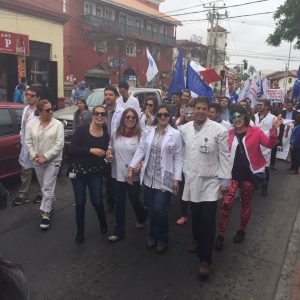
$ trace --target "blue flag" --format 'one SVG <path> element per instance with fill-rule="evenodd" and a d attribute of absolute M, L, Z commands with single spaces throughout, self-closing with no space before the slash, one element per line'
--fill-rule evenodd
<path fill-rule="evenodd" d="M 187 87 L 191 92 L 193 96 L 193 97 L 202 96 L 207 96 L 209 100 L 210 101 L 211 101 L 213 93 L 212 89 L 202 80 L 200 76 L 189 64 L 187 68 Z"/>
<path fill-rule="evenodd" d="M 299 97 L 300 93 L 300 65 L 297 73 L 297 79 L 295 81 L 293 88 L 293 94 L 292 99 L 297 99 Z"/>
<path fill-rule="evenodd" d="M 168 90 L 167 96 L 170 97 L 171 97 L 174 92 L 179 92 L 181 93 L 185 88 L 184 72 L 183 65 L 183 53 L 182 49 L 179 49 L 179 51 L 173 74 L 173 78 Z"/>

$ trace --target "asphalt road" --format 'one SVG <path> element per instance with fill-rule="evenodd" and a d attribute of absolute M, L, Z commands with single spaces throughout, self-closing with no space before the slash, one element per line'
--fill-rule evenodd
<path fill-rule="evenodd" d="M 300 175 L 288 175 L 286 171 L 287 163 L 278 162 L 279 171 L 272 171 L 269 195 L 266 199 L 256 195 L 253 201 L 253 214 L 247 232 L 245 241 L 240 245 L 232 243 L 232 238 L 239 224 L 240 203 L 236 201 L 231 220 L 225 239 L 225 245 L 222 252 L 214 252 L 211 278 L 205 282 L 199 280 L 196 273 L 199 262 L 197 256 L 189 253 L 188 249 L 191 239 L 191 223 L 179 227 L 175 222 L 179 214 L 179 203 L 173 200 L 170 206 L 170 244 L 169 251 L 163 255 L 157 256 L 154 251 L 146 249 L 147 229 L 136 229 L 134 216 L 129 203 L 127 207 L 127 216 L 126 239 L 115 244 L 111 244 L 101 235 L 95 213 L 88 201 L 86 213 L 86 238 L 84 245 L 78 246 L 74 243 L 75 232 L 74 201 L 69 179 L 63 176 L 59 178 L 57 185 L 57 201 L 55 205 L 55 213 L 49 230 L 44 232 L 39 229 L 39 205 L 32 202 L 18 207 L 12 207 L 11 202 L 7 209 L 0 211 L 0 253 L 4 257 L 22 264 L 30 284 L 31 299 L 45 300 L 50 299 L 76 300 L 109 299 L 241 299 L 275 299 L 284 285 L 286 292 L 281 299 L 287 299 L 287 294 L 298 293 L 293 279 L 297 274 L 299 248 L 291 252 L 290 265 L 286 265 L 286 256 L 293 231 L 300 225 L 296 222 L 299 209 Z M 11 194 L 10 201 L 16 197 L 19 181 L 15 179 L 6 182 Z M 109 233 L 113 232 L 114 214 L 108 214 Z M 37 187 L 35 182 L 32 188 L 32 196 L 36 194 Z M 299 241 L 300 237 L 297 235 L 293 238 Z M 282 276 L 283 269 L 287 275 Z"/>

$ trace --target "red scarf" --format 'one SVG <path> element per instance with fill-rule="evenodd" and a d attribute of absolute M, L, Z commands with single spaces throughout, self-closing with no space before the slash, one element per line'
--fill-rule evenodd
<path fill-rule="evenodd" d="M 122 132 L 122 136 L 127 137 L 131 137 L 135 136 L 135 128 L 130 128 L 132 129 L 126 129 Z"/>

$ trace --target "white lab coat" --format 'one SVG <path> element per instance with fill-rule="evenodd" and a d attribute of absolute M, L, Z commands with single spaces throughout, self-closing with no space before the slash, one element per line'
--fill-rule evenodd
<path fill-rule="evenodd" d="M 128 108 L 132 108 L 135 109 L 139 116 L 141 112 L 141 111 L 138 99 L 131 95 L 130 95 L 126 102 L 124 104 L 123 98 L 121 95 L 116 101 L 117 105 L 122 107 L 124 110 Z"/>
<path fill-rule="evenodd" d="M 121 106 L 117 105 L 116 106 L 115 111 L 112 118 L 111 123 L 111 130 L 110 135 L 116 130 L 120 123 L 121 118 L 124 111 L 124 110 Z"/>
<path fill-rule="evenodd" d="M 272 125 L 274 118 L 277 118 L 274 115 L 269 112 L 268 113 L 260 122 L 258 113 L 256 114 L 255 115 L 255 125 L 261 129 L 265 134 L 267 136 L 269 136 L 269 132 L 271 128 L 272 130 Z M 262 153 L 264 157 L 267 162 L 267 168 L 270 164 L 271 154 L 272 149 L 267 148 L 263 146 L 260 146 L 261 148 Z"/>
<path fill-rule="evenodd" d="M 220 197 L 220 191 L 219 193 L 221 179 L 226 180 L 231 180 L 231 171 L 230 156 L 228 144 L 228 133 L 224 126 L 211 120 L 207 119 L 200 130 L 196 131 L 194 127 L 194 122 L 190 122 L 184 125 L 180 129 L 184 145 L 184 152 L 183 171 L 185 178 L 185 184 L 182 199 L 184 200 L 198 203 L 204 201 L 217 201 Z"/>
<path fill-rule="evenodd" d="M 38 117 L 34 115 L 34 111 L 32 111 L 31 112 L 29 108 L 29 106 L 26 106 L 23 111 L 21 122 L 21 128 L 20 132 L 21 142 L 22 147 L 21 150 L 19 157 L 19 162 L 21 166 L 25 169 L 27 169 L 34 168 L 33 163 L 33 162 L 30 158 L 27 148 L 25 144 L 25 134 L 26 128 L 31 120 L 35 118 L 37 118 Z M 30 111 L 30 112 L 26 122 L 24 122 L 25 115 Z"/>
<path fill-rule="evenodd" d="M 173 188 L 173 180 L 177 180 L 181 181 L 182 171 L 183 156 L 182 149 L 182 142 L 180 132 L 169 125 L 168 125 L 166 133 L 162 143 L 161 152 L 161 163 L 162 185 L 163 189 L 174 193 Z M 144 178 L 145 170 L 147 166 L 150 154 L 151 146 L 153 138 L 155 134 L 156 126 L 151 126 L 147 131 L 143 133 L 140 143 L 129 166 L 133 168 L 140 162 L 144 159 L 140 174 L 140 183 L 142 184 Z"/>

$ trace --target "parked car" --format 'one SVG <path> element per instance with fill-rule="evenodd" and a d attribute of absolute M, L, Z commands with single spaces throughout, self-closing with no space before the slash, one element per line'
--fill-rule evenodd
<path fill-rule="evenodd" d="M 54 112 L 54 117 L 62 122 L 64 126 L 65 138 L 65 143 L 70 143 L 72 137 L 73 131 L 73 122 L 74 114 L 78 107 L 74 105 L 59 110 Z M 130 90 L 130 94 L 138 99 L 141 107 L 143 107 L 145 99 L 149 97 L 157 99 L 158 103 L 161 104 L 162 102 L 162 95 L 160 89 L 146 88 L 135 88 Z M 94 89 L 92 93 L 88 96 L 86 101 L 88 106 L 91 111 L 95 106 L 104 104 L 104 88 L 100 88 L 98 89 Z"/>
<path fill-rule="evenodd" d="M 22 113 L 25 106 L 26 105 L 8 102 L 0 102 L 0 179 L 2 179 L 21 174 L 21 167 L 18 161 L 19 156 L 21 149 L 20 137 L 19 133 L 20 133 Z"/>

